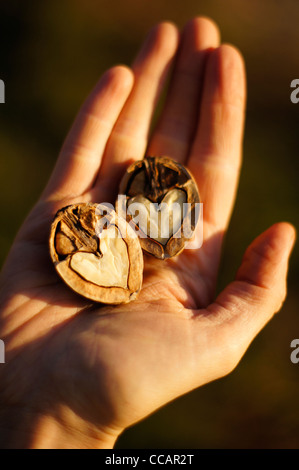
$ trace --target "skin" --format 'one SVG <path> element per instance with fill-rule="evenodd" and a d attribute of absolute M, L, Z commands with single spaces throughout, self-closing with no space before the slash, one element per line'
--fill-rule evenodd
<path fill-rule="evenodd" d="M 0 337 L 5 342 L 6 364 L 0 364 L 0 443 L 5 448 L 112 448 L 121 432 L 176 397 L 232 371 L 256 335 L 280 308 L 285 297 L 288 260 L 295 238 L 294 228 L 286 222 L 278 223 L 256 238 L 246 251 L 235 279 L 215 298 L 215 288 L 223 237 L 228 225 L 234 202 L 240 169 L 245 100 L 245 72 L 241 54 L 232 45 L 221 45 L 217 26 L 208 18 L 193 18 L 180 34 L 172 23 L 160 23 L 150 33 L 131 67 L 117 66 L 106 72 L 83 105 L 67 137 L 48 185 L 21 228 L 8 256 L 1 275 L 1 292 Z M 187 166 L 197 181 L 203 205 L 203 246 L 196 250 L 186 250 L 178 257 L 164 262 L 145 256 L 144 284 L 137 300 L 127 305 L 109 306 L 94 304 L 72 292 L 58 277 L 49 259 L 48 242 L 50 222 L 58 209 L 73 202 L 114 202 L 120 177 L 128 164 L 143 157 L 145 153 L 152 155 L 169 155 Z M 165 80 L 172 78 L 165 104 L 154 131 L 150 133 L 151 120 Z"/>

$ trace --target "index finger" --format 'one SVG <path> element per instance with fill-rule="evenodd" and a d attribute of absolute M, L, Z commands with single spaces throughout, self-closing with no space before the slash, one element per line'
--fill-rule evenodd
<path fill-rule="evenodd" d="M 201 106 L 199 123 L 189 159 L 188 166 L 196 179 L 203 205 L 204 239 L 220 231 L 224 231 L 227 227 L 234 203 L 241 163 L 245 104 L 246 93 L 245 88 L 245 69 L 242 57 L 235 47 L 228 45 L 222 45 L 210 54 L 207 65 Z"/>

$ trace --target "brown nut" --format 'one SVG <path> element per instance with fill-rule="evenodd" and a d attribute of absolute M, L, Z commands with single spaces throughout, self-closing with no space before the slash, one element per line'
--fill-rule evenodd
<path fill-rule="evenodd" d="M 139 236 L 141 245 L 144 251 L 160 259 L 169 258 L 179 254 L 184 248 L 186 242 L 192 238 L 198 219 L 199 195 L 196 183 L 189 171 L 182 165 L 167 157 L 152 157 L 148 156 L 141 160 L 136 162 L 129 166 L 120 183 L 119 194 L 126 196 L 117 201 L 117 210 L 124 214 Z"/>
<path fill-rule="evenodd" d="M 91 300 L 108 304 L 126 303 L 135 299 L 142 285 L 143 267 L 143 256 L 138 237 L 126 221 L 118 216 L 114 211 L 101 204 L 84 203 L 67 206 L 58 211 L 52 224 L 49 242 L 51 258 L 59 275 L 69 287 L 79 294 Z"/>

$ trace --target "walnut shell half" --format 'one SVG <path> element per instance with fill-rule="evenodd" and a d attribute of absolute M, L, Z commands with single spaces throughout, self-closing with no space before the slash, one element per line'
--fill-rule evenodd
<path fill-rule="evenodd" d="M 199 192 L 194 179 L 189 171 L 181 164 L 167 157 L 152 157 L 148 156 L 141 160 L 135 162 L 129 166 L 121 181 L 119 189 L 119 195 L 125 195 L 124 199 L 120 198 L 116 209 L 120 211 L 120 204 L 122 213 L 126 213 L 126 218 L 139 236 L 141 245 L 144 251 L 160 259 L 170 258 L 177 255 L 184 249 L 186 242 L 192 239 L 199 216 Z"/>
<path fill-rule="evenodd" d="M 65 283 L 77 293 L 91 300 L 108 304 L 115 304 L 126 303 L 135 299 L 141 289 L 143 272 L 143 256 L 138 237 L 126 221 L 120 217 L 112 210 L 101 204 L 82 203 L 68 206 L 58 211 L 52 224 L 49 242 L 51 258 L 58 273 Z"/>

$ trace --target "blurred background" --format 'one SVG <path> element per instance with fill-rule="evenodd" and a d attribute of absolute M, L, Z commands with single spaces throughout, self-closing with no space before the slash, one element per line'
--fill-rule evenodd
<path fill-rule="evenodd" d="M 290 82 L 299 76 L 299 2 L 295 0 L 225 0 L 185 0 L 181 2 L 150 0 L 63 0 L 19 2 L 0 2 L 0 77 L 6 84 L 6 103 L 0 106 L 0 211 L 0 258 L 3 262 L 19 226 L 40 193 L 48 177 L 66 133 L 81 103 L 104 71 L 117 63 L 130 64 L 142 40 L 150 28 L 159 21 L 168 20 L 175 22 L 180 28 L 193 16 L 207 15 L 217 22 L 222 32 L 222 40 L 236 45 L 244 54 L 248 75 L 248 104 L 244 146 L 244 161 L 237 202 L 226 240 L 220 272 L 219 289 L 232 280 L 245 248 L 255 236 L 277 221 L 288 220 L 299 228 L 299 166 L 298 151 L 299 106 L 290 102 Z M 178 399 L 125 432 L 117 443 L 116 448 L 299 448 L 299 442 L 299 365 L 290 362 L 291 340 L 299 337 L 299 252 L 296 244 L 290 264 L 288 297 L 281 311 L 253 342 L 236 370 L 228 376 Z"/>

